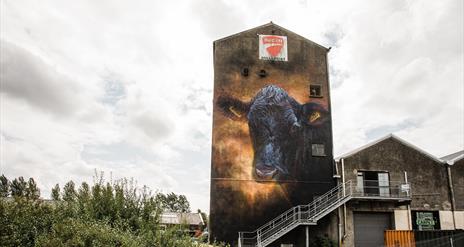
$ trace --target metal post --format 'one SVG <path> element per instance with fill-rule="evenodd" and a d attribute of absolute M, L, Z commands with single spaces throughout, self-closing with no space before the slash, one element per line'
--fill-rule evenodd
<path fill-rule="evenodd" d="M 344 166 L 344 160 L 343 158 L 339 161 L 341 162 L 342 170 L 342 183 L 343 193 L 343 197 L 345 197 L 345 181 Z"/>
<path fill-rule="evenodd" d="M 449 189 L 451 200 L 451 206 L 452 210 L 453 222 L 454 229 L 456 229 L 456 223 L 455 216 L 456 206 L 454 190 L 453 186 L 452 177 L 450 166 L 451 165 L 447 164 L 447 173 L 448 177 Z"/>
<path fill-rule="evenodd" d="M 309 247 L 309 226 L 306 226 L 306 247 Z"/>
<path fill-rule="evenodd" d="M 346 207 L 346 203 L 344 203 L 343 206 L 343 236 L 345 236 L 346 234 L 346 229 L 347 219 L 346 214 L 347 210 Z M 344 198 L 345 196 L 345 171 L 344 162 L 344 158 L 343 158 L 339 161 L 341 162 L 342 174 L 343 192 Z M 345 237 L 342 237 L 342 238 L 343 239 Z M 351 188 L 351 185 L 350 186 Z"/>
<path fill-rule="evenodd" d="M 408 204 L 407 207 L 408 226 L 408 230 L 412 230 L 412 214 L 410 204 Z M 405 184 L 409 184 L 408 181 L 407 171 L 404 171 Z M 410 197 L 410 188 L 412 187 L 409 187 L 409 190 L 406 191 L 408 197 Z"/>

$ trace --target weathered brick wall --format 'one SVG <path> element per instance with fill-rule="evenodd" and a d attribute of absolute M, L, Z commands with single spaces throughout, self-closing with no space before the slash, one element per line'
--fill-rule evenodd
<path fill-rule="evenodd" d="M 455 163 L 455 164 L 451 165 L 451 172 L 453 184 L 454 196 L 455 196 L 456 210 L 464 210 L 464 159 L 462 159 Z"/>
<path fill-rule="evenodd" d="M 408 181 L 411 184 L 412 196 L 411 210 L 424 210 L 422 209 L 435 210 L 450 210 L 451 206 L 448 185 L 447 173 L 445 165 L 436 161 L 420 152 L 410 147 L 405 145 L 393 138 L 388 138 L 345 159 L 345 170 L 346 180 L 351 180 L 356 181 L 357 171 L 360 170 L 383 171 L 389 171 L 390 181 L 404 181 L 404 171 L 407 171 Z"/>

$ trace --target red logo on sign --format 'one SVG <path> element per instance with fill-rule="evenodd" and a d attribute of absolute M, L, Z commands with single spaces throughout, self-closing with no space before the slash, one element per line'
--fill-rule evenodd
<path fill-rule="evenodd" d="M 270 55 L 275 57 L 276 56 L 280 53 L 284 44 L 284 42 L 283 38 L 276 36 L 265 36 L 262 41 L 265 46 L 267 51 Z"/>

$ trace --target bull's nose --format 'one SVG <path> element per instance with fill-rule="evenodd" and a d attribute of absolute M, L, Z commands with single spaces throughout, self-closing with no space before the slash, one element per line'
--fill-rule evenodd
<path fill-rule="evenodd" d="M 256 168 L 256 173 L 259 178 L 264 179 L 272 179 L 277 172 L 277 169 L 272 167 L 266 166 L 262 167 Z"/>

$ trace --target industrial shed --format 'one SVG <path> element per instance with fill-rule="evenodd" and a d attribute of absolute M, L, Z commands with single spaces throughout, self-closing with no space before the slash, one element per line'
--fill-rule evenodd
<path fill-rule="evenodd" d="M 201 213 L 189 213 L 169 212 L 165 212 L 160 215 L 160 226 L 166 228 L 176 226 L 183 226 L 188 231 L 191 236 L 199 236 L 204 229 L 206 225 Z"/>
<path fill-rule="evenodd" d="M 351 200 L 339 208 L 341 227 L 340 243 L 344 246 L 381 246 L 384 242 L 384 230 L 414 230 L 418 231 L 435 230 L 448 230 L 463 229 L 462 206 L 464 199 L 462 192 L 464 186 L 463 175 L 463 167 L 460 162 L 461 158 L 456 159 L 460 155 L 447 157 L 458 163 L 451 165 L 444 160 L 437 158 L 416 146 L 394 135 L 390 134 L 355 150 L 336 158 L 336 175 L 339 179 L 339 184 L 350 180 L 354 185 L 353 187 L 356 193 L 371 194 L 373 197 L 359 200 Z"/>

